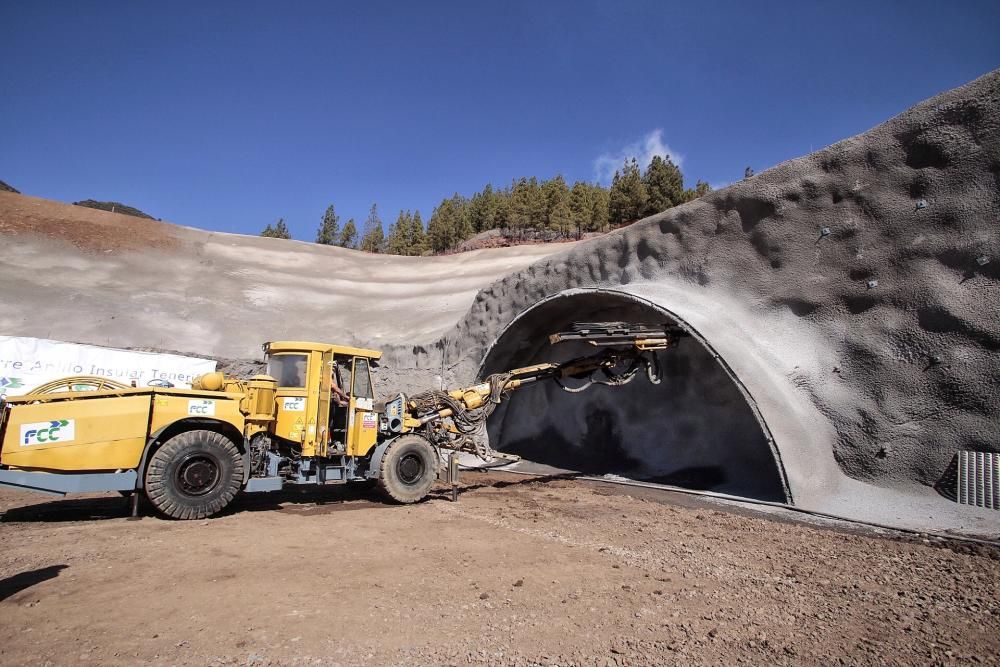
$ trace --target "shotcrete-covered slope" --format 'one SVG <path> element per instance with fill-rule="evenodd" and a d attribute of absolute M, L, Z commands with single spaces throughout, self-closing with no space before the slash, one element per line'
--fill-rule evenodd
<path fill-rule="evenodd" d="M 534 360 L 540 354 L 525 341 L 574 318 L 594 319 L 588 305 L 599 294 L 666 321 L 669 313 L 696 330 L 747 390 L 787 476 L 790 495 L 796 501 L 829 507 L 828 498 L 872 487 L 849 484 L 842 474 L 882 486 L 913 489 L 938 483 L 958 449 L 998 451 L 1000 442 L 1000 72 L 996 72 L 927 101 L 869 131 L 612 234 L 545 259 L 480 291 L 469 313 L 436 346 L 395 348 L 389 358 L 403 377 L 441 375 L 446 383 L 471 378 L 491 349 L 503 348 L 505 361 Z M 537 418 L 539 433 L 570 428 L 559 420 L 581 419 L 525 406 L 519 414 Z M 699 443 L 661 440 L 662 457 Z M 529 327 L 523 314 L 537 307 L 551 310 Z M 859 503 L 878 503 L 878 497 L 858 492 Z M 875 516 L 892 508 L 868 507 Z M 649 442 L 629 451 L 651 451 Z M 646 440 L 662 438 L 653 430 Z"/>
<path fill-rule="evenodd" d="M 467 310 L 479 288 L 556 250 L 561 246 L 531 246 L 485 250 L 444 257 L 391 257 L 302 242 L 210 232 L 0 191 L 0 334 L 42 337 L 117 347 L 154 348 L 236 359 L 259 359 L 261 341 L 284 339 L 330 340 L 380 345 L 387 341 L 427 340 L 441 334 Z"/>

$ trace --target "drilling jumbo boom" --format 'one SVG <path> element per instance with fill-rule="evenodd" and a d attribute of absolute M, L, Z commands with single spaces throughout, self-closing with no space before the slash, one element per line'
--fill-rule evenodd
<path fill-rule="evenodd" d="M 64 378 L 19 397 L 0 401 L 0 486 L 60 495 L 72 492 L 117 491 L 131 496 L 134 515 L 143 496 L 160 514 L 177 519 L 204 518 L 222 512 L 239 492 L 277 491 L 287 484 L 375 482 L 387 496 L 398 503 L 413 503 L 425 497 L 442 471 L 442 450 L 468 451 L 486 459 L 518 459 L 490 449 L 485 433 L 486 419 L 511 392 L 542 380 L 554 380 L 568 391 L 579 392 L 593 384 L 624 385 L 643 371 L 652 383 L 661 381 L 657 353 L 675 345 L 684 332 L 673 326 L 653 327 L 620 323 L 578 324 L 549 338 L 552 344 L 578 340 L 596 346 L 598 352 L 565 362 L 540 364 L 491 375 L 478 385 L 449 391 L 428 391 L 410 396 L 399 394 L 380 407 L 375 404 L 371 374 L 382 353 L 369 349 L 310 342 L 274 342 L 263 345 L 268 372 L 243 381 L 214 372 L 197 378 L 190 390 L 165 386 L 129 387 L 100 378 Z"/>

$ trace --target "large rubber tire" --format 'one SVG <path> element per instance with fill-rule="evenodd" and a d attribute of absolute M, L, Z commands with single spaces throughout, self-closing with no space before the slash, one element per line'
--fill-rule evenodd
<path fill-rule="evenodd" d="M 145 475 L 145 492 L 153 507 L 167 517 L 178 519 L 202 519 L 217 514 L 227 507 L 241 487 L 244 471 L 242 454 L 231 440 L 216 432 L 204 430 L 192 430 L 174 436 L 155 451 L 150 459 Z"/>
<path fill-rule="evenodd" d="M 417 502 L 426 497 L 437 478 L 437 457 L 433 448 L 427 440 L 417 435 L 403 435 L 390 443 L 381 460 L 378 486 L 388 498 L 398 503 L 409 504 Z"/>

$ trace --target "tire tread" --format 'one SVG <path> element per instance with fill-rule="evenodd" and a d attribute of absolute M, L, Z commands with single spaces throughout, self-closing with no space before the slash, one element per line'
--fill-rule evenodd
<path fill-rule="evenodd" d="M 228 506 L 240 489 L 243 475 L 243 456 L 233 441 L 218 432 L 203 430 L 192 430 L 178 434 L 164 443 L 153 453 L 145 473 L 145 495 L 158 512 L 170 518 L 185 520 L 206 518 L 218 513 Z M 201 501 L 185 502 L 185 497 L 179 497 L 171 487 L 168 470 L 170 462 L 188 452 L 193 448 L 210 448 L 221 461 L 224 475 L 228 461 L 228 479 L 221 480 L 222 491 L 216 495 L 214 491 Z"/>

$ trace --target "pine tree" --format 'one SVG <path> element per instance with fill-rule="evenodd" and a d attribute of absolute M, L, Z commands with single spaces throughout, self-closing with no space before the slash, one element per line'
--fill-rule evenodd
<path fill-rule="evenodd" d="M 471 235 L 471 226 L 468 218 L 466 200 L 456 193 L 452 198 L 446 199 L 434 210 L 428 224 L 427 233 L 431 249 L 435 252 L 443 252 L 453 247 Z"/>
<path fill-rule="evenodd" d="M 352 249 L 356 248 L 357 240 L 357 230 L 355 222 L 353 218 L 350 218 L 344 226 L 342 230 L 338 244 L 339 246 Z"/>
<path fill-rule="evenodd" d="M 363 235 L 360 246 L 361 250 L 372 253 L 381 253 L 385 251 L 385 236 L 381 220 L 377 211 L 377 204 L 373 204 L 368 217 L 365 222 Z"/>
<path fill-rule="evenodd" d="M 523 236 L 527 229 L 532 226 L 532 217 L 534 205 L 531 184 L 527 178 L 521 178 L 514 183 L 511 191 L 508 221 L 511 234 Z"/>
<path fill-rule="evenodd" d="M 712 188 L 705 181 L 698 180 L 694 189 L 689 188 L 684 190 L 682 194 L 682 203 L 692 201 L 711 192 Z"/>
<path fill-rule="evenodd" d="M 291 239 L 290 233 L 283 219 L 279 219 L 275 227 L 275 234 L 276 238 L 287 239 Z"/>
<path fill-rule="evenodd" d="M 336 215 L 334 205 L 330 204 L 323 215 L 322 222 L 317 232 L 316 243 L 328 245 L 337 245 L 339 238 L 339 216 Z"/>
<path fill-rule="evenodd" d="M 469 213 L 469 202 L 466 198 L 456 192 L 452 198 L 453 204 L 457 213 L 456 224 L 455 222 L 456 245 L 474 235 Z"/>
<path fill-rule="evenodd" d="M 444 252 L 456 242 L 455 223 L 456 215 L 452 200 L 446 198 L 434 210 L 428 223 L 427 232 L 430 248 L 435 252 Z"/>
<path fill-rule="evenodd" d="M 582 234 L 585 230 L 589 230 L 591 224 L 592 210 L 593 205 L 592 203 L 591 188 L 585 182 L 577 181 L 574 184 L 570 192 L 570 210 L 573 228 L 574 226 L 576 230 L 577 238 L 581 238 Z"/>
<path fill-rule="evenodd" d="M 648 195 L 648 199 L 643 214 L 650 215 L 663 211 L 684 201 L 683 177 L 681 171 L 669 158 L 665 159 L 659 156 L 653 156 L 652 160 L 643 177 L 643 181 Z"/>
<path fill-rule="evenodd" d="M 548 210 L 547 201 L 543 192 L 541 185 L 536 177 L 531 177 L 528 181 L 528 192 L 530 204 L 530 218 L 528 227 L 532 229 L 542 228 L 546 225 Z"/>
<path fill-rule="evenodd" d="M 412 255 L 421 255 L 428 250 L 428 243 L 426 234 L 419 209 L 413 215 L 411 219 L 411 225 L 408 237 L 408 246 Z"/>
<path fill-rule="evenodd" d="M 557 176 L 543 183 L 541 188 L 545 206 L 545 215 L 544 224 L 546 228 L 554 231 L 563 236 L 568 236 L 572 226 L 572 216 L 569 205 L 570 193 L 562 174 Z"/>
<path fill-rule="evenodd" d="M 612 225 L 620 225 L 633 222 L 641 218 L 646 210 L 648 196 L 636 158 L 626 161 L 621 171 L 616 171 L 613 180 L 609 196 L 609 217 Z"/>
<path fill-rule="evenodd" d="M 408 255 L 412 254 L 410 246 L 410 236 L 412 228 L 412 216 L 409 211 L 405 212 L 401 210 L 397 218 L 397 221 L 391 225 L 387 239 L 387 251 L 389 254 L 402 255 Z"/>
<path fill-rule="evenodd" d="M 273 228 L 269 223 L 260 235 L 264 237 L 286 239 L 291 239 L 290 233 L 282 217 L 277 222 Z"/>
<path fill-rule="evenodd" d="M 598 185 L 591 188 L 591 195 L 592 209 L 591 222 L 589 227 L 590 231 L 604 231 L 608 229 L 610 222 L 610 194 L 608 190 Z"/>
<path fill-rule="evenodd" d="M 493 228 L 503 230 L 505 234 L 509 236 L 510 224 L 511 191 L 509 187 L 504 189 L 494 191 L 494 197 L 495 207 Z"/>
<path fill-rule="evenodd" d="M 497 228 L 497 214 L 499 206 L 499 200 L 491 184 L 487 184 L 482 191 L 474 194 L 469 203 L 469 220 L 473 234 Z"/>

